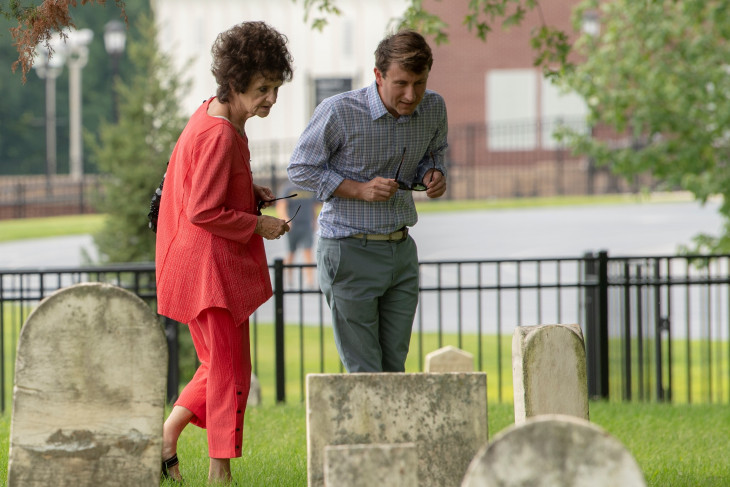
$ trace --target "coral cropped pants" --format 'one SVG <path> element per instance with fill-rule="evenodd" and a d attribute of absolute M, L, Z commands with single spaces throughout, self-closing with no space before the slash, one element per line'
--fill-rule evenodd
<path fill-rule="evenodd" d="M 248 319 L 238 327 L 228 310 L 220 308 L 209 308 L 200 313 L 189 326 L 193 342 L 198 358 L 201 363 L 192 379 L 185 387 L 175 405 L 179 405 L 191 411 L 194 416 L 191 423 L 207 430 L 209 453 L 210 458 L 234 458 L 241 457 L 243 421 L 251 380 L 251 369 L 249 327 Z"/>

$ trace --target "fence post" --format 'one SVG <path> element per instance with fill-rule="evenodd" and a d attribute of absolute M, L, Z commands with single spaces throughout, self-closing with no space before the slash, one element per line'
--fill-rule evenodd
<path fill-rule="evenodd" d="M 278 191 L 278 185 L 277 172 L 276 161 L 272 158 L 269 168 L 270 170 L 270 185 L 272 192 L 276 195 Z"/>
<path fill-rule="evenodd" d="M 275 318 L 275 363 L 276 385 L 276 399 L 277 403 L 281 403 L 285 402 L 285 371 L 284 326 L 284 300 L 283 277 L 283 261 L 280 257 L 274 260 L 274 296 Z"/>
<path fill-rule="evenodd" d="M 590 253 L 585 253 L 585 281 L 594 284 L 586 288 L 585 301 L 587 364 L 588 392 L 590 397 L 596 398 L 607 399 L 609 395 L 608 318 L 608 251 L 600 251 L 597 255 Z"/>
<path fill-rule="evenodd" d="M 85 179 L 82 175 L 82 177 L 78 183 L 79 203 L 79 214 L 84 214 L 85 212 L 85 200 L 84 196 L 85 188 Z"/>
<path fill-rule="evenodd" d="M 4 295 L 5 293 L 3 288 L 4 276 L 0 274 L 0 414 L 4 414 L 6 411 L 6 400 L 5 393 L 6 389 L 5 362 L 5 352 L 6 348 L 5 343 L 5 302 Z"/>
<path fill-rule="evenodd" d="M 477 163 L 476 162 L 476 153 L 475 128 L 474 124 L 469 124 L 467 127 L 467 134 L 466 149 L 467 151 L 466 158 L 468 170 L 470 174 L 468 183 L 467 184 L 467 199 L 474 199 L 475 190 L 474 190 L 477 179 L 476 174 Z"/>
<path fill-rule="evenodd" d="M 653 279 L 655 284 L 653 293 L 655 324 L 655 372 L 656 392 L 658 401 L 667 401 L 667 396 L 664 384 L 664 371 L 663 366 L 664 362 L 663 351 L 663 332 L 669 329 L 669 318 L 662 317 L 661 294 L 662 289 L 661 282 L 661 258 L 652 259 L 654 272 Z M 667 369 L 671 371 L 671 362 L 667 362 Z M 669 303 L 667 303 L 667 316 L 669 316 Z M 666 342 L 670 344 L 667 348 L 671 350 L 671 342 Z M 669 283 L 669 273 L 667 273 L 667 280 Z"/>
<path fill-rule="evenodd" d="M 600 388 L 598 392 L 599 396 L 604 399 L 608 399 L 609 395 L 609 364 L 608 301 L 608 252 L 604 250 L 599 252 L 599 304 L 598 309 L 599 315 L 598 323 L 599 327 L 598 332 L 598 344 L 599 350 L 598 363 L 599 367 L 598 371 Z"/>
<path fill-rule="evenodd" d="M 16 183 L 15 191 L 16 195 L 15 200 L 15 218 L 24 218 L 25 216 L 26 203 L 25 200 L 25 186 L 20 182 Z"/>
<path fill-rule="evenodd" d="M 596 175 L 595 166 L 595 160 L 592 156 L 588 158 L 587 181 L 586 193 L 589 195 L 593 195 L 595 192 L 595 179 Z"/>
<path fill-rule="evenodd" d="M 178 325 L 176 321 L 169 318 L 165 317 L 165 333 L 168 345 L 168 367 L 167 390 L 167 400 L 169 404 L 173 404 L 178 399 L 179 381 L 179 353 L 178 330 Z"/>

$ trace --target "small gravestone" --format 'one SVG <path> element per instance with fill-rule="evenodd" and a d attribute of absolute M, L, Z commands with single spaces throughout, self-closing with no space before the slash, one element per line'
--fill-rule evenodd
<path fill-rule="evenodd" d="M 109 284 L 87 283 L 65 288 L 44 299 L 28 318 L 22 329 L 18 343 L 10 440 L 8 483 L 9 487 L 60 486 L 87 487 L 108 486 L 158 486 L 160 481 L 161 454 L 167 371 L 167 345 L 163 329 L 154 311 L 134 294 Z"/>
<path fill-rule="evenodd" d="M 442 373 L 449 372 L 474 372 L 474 360 L 472 354 L 452 346 L 448 345 L 426 355 L 425 366 L 425 372 L 438 372 Z"/>
<path fill-rule="evenodd" d="M 588 420 L 589 414 L 585 349 L 581 328 L 577 325 L 541 325 L 537 326 L 518 326 L 513 334 L 512 351 L 513 381 L 515 423 L 520 423 L 530 417 L 542 414 L 567 414 Z"/>
<path fill-rule="evenodd" d="M 324 460 L 325 448 L 330 445 L 391 444 L 414 442 L 418 451 L 418 469 L 419 487 L 429 487 L 458 485 L 462 478 L 471 459 L 487 440 L 487 406 L 486 373 L 369 373 L 347 374 L 311 374 L 307 376 L 307 423 L 308 487 L 322 487 L 324 480 Z"/>
<path fill-rule="evenodd" d="M 344 445 L 325 447 L 324 486 L 329 487 L 419 487 L 418 476 L 418 455 L 416 445 L 412 443 L 400 444 Z"/>
<path fill-rule="evenodd" d="M 634 458 L 619 441 L 597 426 L 584 419 L 561 415 L 542 415 L 510 427 L 496 435 L 489 444 L 483 447 L 471 463 L 460 487 L 646 487 L 644 476 Z"/>
<path fill-rule="evenodd" d="M 250 388 L 247 402 L 247 406 L 257 406 L 261 404 L 262 397 L 261 396 L 261 388 L 260 383 L 255 374 L 252 373 L 251 376 Z"/>

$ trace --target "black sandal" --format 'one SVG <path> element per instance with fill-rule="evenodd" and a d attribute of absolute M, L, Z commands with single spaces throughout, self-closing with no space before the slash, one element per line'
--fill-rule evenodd
<path fill-rule="evenodd" d="M 176 453 L 173 456 L 162 462 L 162 478 L 169 478 L 178 481 L 175 479 L 169 474 L 169 468 L 178 465 L 179 461 Z"/>

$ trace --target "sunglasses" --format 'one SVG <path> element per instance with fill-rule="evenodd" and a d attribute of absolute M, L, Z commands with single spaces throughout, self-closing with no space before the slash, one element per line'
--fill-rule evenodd
<path fill-rule="evenodd" d="M 299 194 L 295 193 L 287 196 L 282 197 L 278 197 L 270 200 L 263 200 L 259 201 L 257 208 L 259 216 L 263 208 L 264 204 L 269 203 L 280 200 L 296 197 Z M 293 220 L 297 216 L 298 212 L 302 205 L 299 205 L 294 215 L 290 219 L 286 221 L 287 224 Z"/>
<path fill-rule="evenodd" d="M 402 157 L 396 172 L 395 179 L 398 185 L 399 189 L 413 191 L 427 191 L 427 186 L 421 182 L 417 182 L 412 184 L 407 183 L 403 181 L 399 180 L 399 175 L 404 159 L 406 151 L 406 147 L 404 147 Z M 432 161 L 434 170 L 436 166 L 432 151 L 430 152 L 430 157 Z M 429 184 L 433 179 L 433 171 L 430 177 Z"/>

